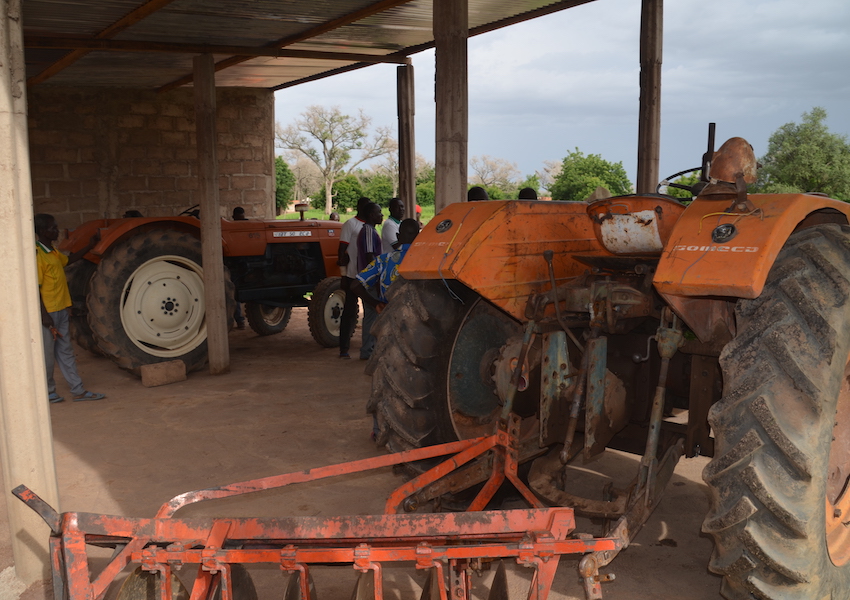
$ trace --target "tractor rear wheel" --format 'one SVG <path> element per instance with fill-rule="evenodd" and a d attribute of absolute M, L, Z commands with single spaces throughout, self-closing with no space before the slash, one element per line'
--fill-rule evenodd
<path fill-rule="evenodd" d="M 97 265 L 84 259 L 73 263 L 66 268 L 65 272 L 72 301 L 69 320 L 72 339 L 82 348 L 95 354 L 103 356 L 103 352 L 99 348 L 87 320 L 87 298 L 90 280 L 96 269 Z"/>
<path fill-rule="evenodd" d="M 737 337 L 725 347 L 720 359 L 724 374 L 724 397 L 711 409 L 709 420 L 716 437 L 715 455 L 702 474 L 712 493 L 712 507 L 702 529 L 714 537 L 715 549 L 709 569 L 724 576 L 721 592 L 727 599 L 844 598 L 850 583 L 850 360 L 850 226 L 820 225 L 793 234 L 777 258 L 760 297 L 737 302 Z"/>
<path fill-rule="evenodd" d="M 381 433 L 378 439 L 394 452 L 493 433 L 501 408 L 492 377 L 491 368 L 505 342 L 521 331 L 518 324 L 474 293 L 455 282 L 398 280 L 391 289 L 390 301 L 373 328 L 378 341 L 370 367 L 374 375 L 369 410 L 376 413 Z M 451 296 L 446 285 L 451 285 L 458 300 Z"/>
<path fill-rule="evenodd" d="M 121 367 L 137 374 L 142 365 L 178 359 L 183 360 L 188 371 L 201 368 L 207 360 L 207 334 L 204 300 L 204 287 L 200 240 L 189 233 L 172 230 L 149 230 L 138 234 L 114 246 L 101 262 L 91 280 L 88 298 L 88 322 L 100 349 Z M 235 309 L 234 288 L 225 268 L 227 314 L 231 319 Z"/>
<path fill-rule="evenodd" d="M 252 330 L 260 336 L 265 336 L 277 334 L 283 331 L 286 327 L 291 317 L 292 311 L 292 307 L 282 307 L 272 306 L 259 303 L 249 302 L 245 304 L 245 315 Z"/>

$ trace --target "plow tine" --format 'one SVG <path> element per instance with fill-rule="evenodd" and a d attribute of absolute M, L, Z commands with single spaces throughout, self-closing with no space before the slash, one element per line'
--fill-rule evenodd
<path fill-rule="evenodd" d="M 284 596 L 283 600 L 316 600 L 316 595 L 314 581 L 305 566 L 303 571 L 295 571 L 290 574 Z"/>
<path fill-rule="evenodd" d="M 429 573 L 422 590 L 419 600 L 447 600 L 445 583 L 443 577 L 441 565 L 438 562 L 433 568 L 429 569 Z"/>
<path fill-rule="evenodd" d="M 488 600 L 510 600 L 508 593 L 508 585 L 505 564 L 504 566 L 504 561 L 499 561 L 499 565 L 495 574 L 488 596 Z"/>
<path fill-rule="evenodd" d="M 382 588 L 380 580 L 380 572 L 376 570 L 368 570 L 359 574 L 355 586 L 352 593 L 351 600 L 382 600 Z"/>
<path fill-rule="evenodd" d="M 162 600 L 161 592 L 165 587 L 162 572 L 143 571 L 139 566 L 123 582 L 114 600 Z M 170 578 L 171 600 L 188 600 L 189 594 L 186 588 L 174 574 L 169 572 Z"/>

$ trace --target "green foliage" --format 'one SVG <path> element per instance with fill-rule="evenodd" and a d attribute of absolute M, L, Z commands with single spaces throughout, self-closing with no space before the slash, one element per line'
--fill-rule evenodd
<path fill-rule="evenodd" d="M 517 185 L 517 193 L 524 188 L 529 187 L 535 190 L 539 198 L 541 185 L 539 175 L 536 173 L 525 176 L 527 177 Z"/>
<path fill-rule="evenodd" d="M 360 182 L 354 175 L 350 175 L 334 183 L 332 189 L 332 208 L 338 210 L 343 210 L 347 208 L 356 208 L 358 199 L 364 195 Z M 316 209 L 325 209 L 325 198 L 324 189 L 311 196 L 311 206 Z"/>
<path fill-rule="evenodd" d="M 381 206 L 386 207 L 393 196 L 393 183 L 390 177 L 384 174 L 374 174 L 367 178 L 363 183 L 363 194 Z"/>
<path fill-rule="evenodd" d="M 276 155 L 275 160 L 276 186 L 275 190 L 276 206 L 281 210 L 285 210 L 289 205 L 293 198 L 293 191 L 295 186 L 296 180 L 295 176 L 284 159 Z"/>
<path fill-rule="evenodd" d="M 416 184 L 416 203 L 422 206 L 435 206 L 435 182 L 433 181 L 424 181 Z"/>
<path fill-rule="evenodd" d="M 605 187 L 614 195 L 619 195 L 631 193 L 632 185 L 621 162 L 613 163 L 605 160 L 599 155 L 593 154 L 586 156 L 577 148 L 563 160 L 561 172 L 557 176 L 551 186 L 550 191 L 554 200 L 581 201 L 595 191 L 597 187 Z"/>
<path fill-rule="evenodd" d="M 699 182 L 701 174 L 701 170 L 696 172 L 687 174 L 673 180 L 672 183 L 688 186 L 693 186 Z M 666 191 L 662 190 L 665 194 L 676 198 L 685 199 L 692 199 L 693 195 L 691 192 L 677 188 L 667 186 Z"/>
<path fill-rule="evenodd" d="M 805 192 L 821 192 L 838 199 L 850 202 L 850 146 L 846 136 L 830 133 L 824 122 L 828 114 L 823 108 L 815 107 L 811 112 L 802 114 L 802 124 L 786 123 L 770 136 L 767 153 L 760 160 L 763 166 L 755 187 L 757 191 L 769 193 Z"/>

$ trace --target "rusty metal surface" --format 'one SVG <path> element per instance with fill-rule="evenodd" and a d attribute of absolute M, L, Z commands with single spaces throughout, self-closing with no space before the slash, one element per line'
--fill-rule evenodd
<path fill-rule="evenodd" d="M 495 446 L 492 476 L 466 513 L 364 515 L 333 517 L 235 518 L 171 518 L 177 502 L 166 503 L 155 518 L 136 518 L 87 513 L 63 513 L 51 539 L 52 563 L 57 590 L 73 599 L 100 599 L 118 575 L 129 566 L 140 566 L 140 571 L 130 579 L 144 586 L 155 581 L 163 598 L 172 596 L 172 568 L 198 564 L 198 575 L 190 595 L 195 600 L 217 597 L 231 598 L 244 565 L 261 564 L 278 565 L 284 573 L 298 574 L 298 578 L 287 586 L 287 597 L 311 597 L 309 565 L 346 564 L 371 576 L 359 577 L 354 597 L 382 598 L 382 563 L 404 562 L 435 571 L 440 582 L 445 563 L 452 572 L 451 598 L 471 598 L 471 585 L 467 572 L 473 562 L 486 559 L 513 558 L 520 565 L 534 568 L 529 598 L 547 598 L 562 553 L 615 552 L 623 542 L 618 538 L 567 537 L 576 527 L 571 507 L 544 508 L 518 478 L 516 468 L 519 418 L 514 415 L 496 435 L 466 444 L 468 451 L 482 453 Z M 512 481 L 533 508 L 491 511 L 481 510 L 504 479 Z M 90 577 L 88 545 L 115 548 L 115 554 L 93 581 Z M 21 485 L 14 494 L 51 521 L 54 510 L 45 510 L 39 497 Z M 258 490 L 256 482 L 245 482 L 201 492 L 243 493 Z M 332 466 L 326 471 L 341 474 L 364 470 L 364 460 Z M 176 497 L 182 500 L 211 495 L 195 492 Z M 407 487 L 402 486 L 395 497 L 407 497 Z M 279 482 L 289 479 L 285 476 L 265 480 Z M 315 476 L 327 476 L 325 471 L 314 470 Z M 448 470 L 455 465 L 451 460 L 444 464 Z M 303 481 L 304 473 L 297 473 L 295 478 Z M 389 508 L 399 504 L 390 499 Z"/>
<path fill-rule="evenodd" d="M 322 25 L 380 4 L 375 0 L 297 0 L 286 2 L 271 0 L 174 0 L 115 35 L 114 39 L 168 43 L 229 44 L 261 47 L 283 39 L 301 35 Z M 375 14 L 333 28 L 288 47 L 293 49 L 372 53 L 383 55 L 398 52 L 406 54 L 433 43 L 432 24 L 432 1 L 411 0 L 396 6 L 392 3 Z M 48 83 L 58 85 L 136 87 L 161 87 L 192 73 L 191 55 L 122 53 L 95 51 L 86 54 L 51 77 Z M 27 0 L 23 5 L 25 34 L 94 37 L 146 3 L 141 0 Z M 339 68 L 359 64 L 354 61 L 349 62 L 286 58 L 255 58 L 218 72 L 217 86 L 277 87 Z M 544 0 L 469 0 L 469 28 L 484 30 L 504 26 L 506 19 L 520 19 L 529 11 L 565 9 L 584 1 L 555 3 Z M 27 49 L 27 77 L 33 77 L 65 55 L 67 51 Z M 230 57 L 216 56 L 217 61 Z"/>

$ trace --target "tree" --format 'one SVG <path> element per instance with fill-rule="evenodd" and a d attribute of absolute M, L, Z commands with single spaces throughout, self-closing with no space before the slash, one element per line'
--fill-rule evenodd
<path fill-rule="evenodd" d="M 284 156 L 295 178 L 294 193 L 294 198 L 296 203 L 304 199 L 308 199 L 322 188 L 321 173 L 316 164 L 302 155 L 290 151 L 285 153 Z"/>
<path fill-rule="evenodd" d="M 379 172 L 371 174 L 362 179 L 363 195 L 368 197 L 374 202 L 383 207 L 387 206 L 391 198 L 395 197 L 394 194 L 397 189 L 397 182 L 394 187 L 394 183 L 388 175 Z"/>
<path fill-rule="evenodd" d="M 488 195 L 491 189 L 498 188 L 497 196 L 505 197 L 515 192 L 517 188 L 517 180 L 522 175 L 516 163 L 486 155 L 482 156 L 475 156 L 470 159 L 470 164 L 473 174 L 470 180 L 472 184 L 481 186 L 488 190 Z M 491 193 L 490 198 L 495 199 Z"/>
<path fill-rule="evenodd" d="M 275 156 L 275 163 L 276 183 L 275 190 L 276 206 L 279 212 L 284 211 L 292 200 L 296 181 L 296 177 L 282 156 Z"/>
<path fill-rule="evenodd" d="M 435 202 L 435 165 L 417 153 L 415 163 L 416 161 L 416 203 L 422 206 L 432 206 Z"/>
<path fill-rule="evenodd" d="M 326 107 L 315 105 L 307 108 L 294 123 L 284 128 L 278 125 L 276 133 L 276 143 L 278 147 L 294 151 L 305 156 L 313 162 L 320 169 L 324 191 L 324 211 L 329 214 L 333 207 L 333 184 L 351 174 L 356 167 L 364 162 L 383 155 L 390 151 L 390 132 L 388 128 L 378 127 L 374 136 L 369 138 L 368 129 L 372 120 L 361 111 L 357 117 L 343 114 L 338 107 Z"/>
<path fill-rule="evenodd" d="M 560 174 L 563 162 L 548 160 L 544 161 L 542 170 L 536 171 L 535 174 L 538 178 L 541 188 L 550 191 L 550 188 L 556 177 Z"/>
<path fill-rule="evenodd" d="M 356 208 L 357 204 L 359 198 L 364 195 L 359 179 L 353 175 L 349 175 L 334 183 L 332 188 L 333 202 L 332 208 L 343 209 L 352 208 Z M 319 190 L 315 195 L 311 197 L 311 205 L 315 208 L 320 209 L 325 207 L 325 196 L 323 190 Z"/>
<path fill-rule="evenodd" d="M 605 187 L 614 195 L 618 195 L 631 193 L 632 185 L 621 162 L 613 163 L 605 160 L 599 155 L 593 154 L 586 156 L 577 148 L 563 160 L 560 173 L 555 177 L 549 189 L 554 200 L 560 200 L 581 201 L 595 191 L 597 187 Z"/>
<path fill-rule="evenodd" d="M 760 192 L 773 193 L 802 192 L 822 192 L 832 197 L 850 202 L 850 146 L 846 136 L 830 133 L 824 122 L 828 114 L 823 108 L 815 107 L 811 112 L 802 114 L 802 124 L 786 123 L 770 136 L 767 153 L 760 160 L 763 166 L 760 170 L 756 187 Z"/>

